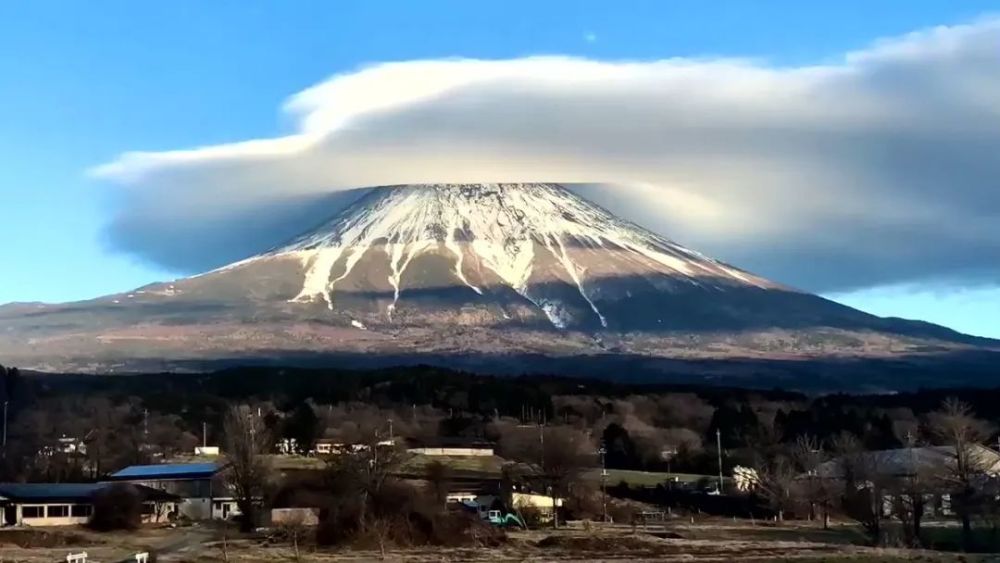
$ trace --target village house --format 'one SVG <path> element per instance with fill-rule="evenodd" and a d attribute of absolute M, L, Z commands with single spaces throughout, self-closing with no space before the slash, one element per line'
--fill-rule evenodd
<path fill-rule="evenodd" d="M 109 484 L 103 483 L 2 483 L 0 487 L 0 504 L 3 508 L 3 526 L 53 526 L 78 525 L 87 523 L 94 510 L 94 496 Z M 179 497 L 157 490 L 139 486 L 137 488 L 142 500 L 142 521 L 147 523 L 166 521 L 168 514 L 175 509 Z"/>
<path fill-rule="evenodd" d="M 325 437 L 317 440 L 314 445 L 310 453 L 314 455 L 333 455 L 345 452 L 360 452 L 370 447 L 366 444 L 345 442 L 336 438 Z M 395 446 L 397 440 L 393 439 L 387 439 L 378 441 L 376 447 L 390 447 Z"/>
<path fill-rule="evenodd" d="M 942 516 L 951 515 L 950 499 L 953 486 L 949 478 L 954 474 L 956 461 L 956 449 L 951 446 L 931 446 L 860 452 L 852 456 L 842 456 L 819 465 L 811 472 L 798 476 L 798 480 L 819 479 L 845 480 L 849 471 L 863 485 L 877 482 L 883 493 L 882 503 L 884 512 L 889 513 L 896 492 L 916 489 L 926 489 L 924 496 L 931 514 Z M 971 445 L 968 454 L 969 463 L 976 478 L 984 485 L 1000 480 L 1000 453 L 980 445 Z"/>
<path fill-rule="evenodd" d="M 109 476 L 107 480 L 111 482 L 126 482 L 162 491 L 180 497 L 177 506 L 178 515 L 194 520 L 226 519 L 239 514 L 236 503 L 230 492 L 224 478 L 226 466 L 215 463 L 185 463 L 179 464 L 141 465 L 127 467 Z"/>

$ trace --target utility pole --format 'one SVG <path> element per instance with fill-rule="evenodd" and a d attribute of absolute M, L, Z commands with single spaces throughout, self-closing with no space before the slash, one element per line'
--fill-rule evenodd
<path fill-rule="evenodd" d="M 607 451 L 604 445 L 602 444 L 598 451 L 601 459 L 601 479 L 602 501 L 602 519 L 605 524 L 608 520 L 607 507 L 606 482 L 607 478 L 606 461 L 606 455 Z"/>
<path fill-rule="evenodd" d="M 539 428 L 540 455 L 539 462 L 540 460 L 540 469 L 544 475 L 545 444 L 544 446 L 544 425 L 539 424 L 538 428 Z"/>
<path fill-rule="evenodd" d="M 149 417 L 148 408 L 144 408 L 143 429 L 144 434 L 144 438 L 148 440 L 148 419 Z"/>
<path fill-rule="evenodd" d="M 5 400 L 3 403 L 3 430 L 2 441 L 3 455 L 6 456 L 7 437 L 8 415 L 8 401 Z"/>
<path fill-rule="evenodd" d="M 203 421 L 202 428 L 202 432 L 203 438 L 202 442 L 203 444 L 203 448 L 207 447 L 207 423 Z"/>
<path fill-rule="evenodd" d="M 721 496 L 723 489 L 723 474 L 722 463 L 721 440 L 721 431 L 718 427 L 716 431 L 717 441 L 718 464 L 719 478 L 719 493 Z"/>
<path fill-rule="evenodd" d="M 392 442 L 393 438 L 393 423 L 392 419 L 387 419 L 388 425 L 388 438 L 389 442 Z"/>

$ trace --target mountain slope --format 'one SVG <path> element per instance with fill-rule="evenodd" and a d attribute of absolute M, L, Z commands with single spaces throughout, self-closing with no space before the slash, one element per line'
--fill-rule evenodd
<path fill-rule="evenodd" d="M 364 191 L 352 205 L 288 243 L 248 259 L 205 274 L 90 301 L 60 305 L 26 304 L 0 308 L 0 360 L 29 367 L 99 371 L 187 360 L 282 358 L 319 354 L 355 354 L 417 359 L 429 355 L 456 358 L 478 354 L 511 358 L 528 354 L 557 357 L 617 354 L 644 357 L 789 357 L 891 355 L 948 351 L 989 343 L 924 323 L 879 318 L 773 282 L 694 252 L 619 218 L 554 184 L 514 184 L 506 185 L 416 185 L 381 187 Z"/>

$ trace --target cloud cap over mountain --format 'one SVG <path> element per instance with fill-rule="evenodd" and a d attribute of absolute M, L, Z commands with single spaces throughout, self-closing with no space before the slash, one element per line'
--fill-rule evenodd
<path fill-rule="evenodd" d="M 339 75 L 291 97 L 283 109 L 296 119 L 297 130 L 287 136 L 175 151 L 128 153 L 91 171 L 114 185 L 118 207 L 107 232 L 116 248 L 180 271 L 193 271 L 225 264 L 279 243 L 320 221 L 352 196 L 343 194 L 350 188 L 385 184 L 550 181 L 582 184 L 574 189 L 621 215 L 683 243 L 768 277 L 814 291 L 836 291 L 894 283 L 945 279 L 965 284 L 996 280 L 1000 270 L 1000 47 L 1000 20 L 990 19 L 969 25 L 937 28 L 885 41 L 825 65 L 781 69 L 755 61 L 674 59 L 646 62 L 603 62 L 567 57 L 537 57 L 497 61 L 458 59 L 386 63 Z"/>

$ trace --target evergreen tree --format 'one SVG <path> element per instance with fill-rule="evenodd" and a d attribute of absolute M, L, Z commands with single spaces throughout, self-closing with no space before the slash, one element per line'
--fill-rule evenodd
<path fill-rule="evenodd" d="M 297 451 L 301 454 L 307 454 L 321 434 L 320 420 L 308 402 L 300 402 L 284 422 L 282 435 L 286 438 L 294 440 Z"/>

